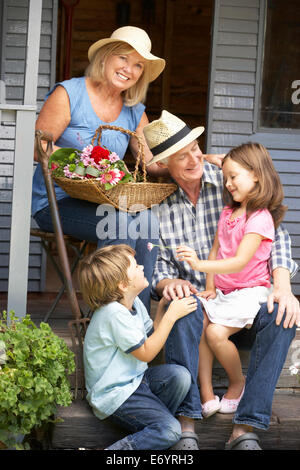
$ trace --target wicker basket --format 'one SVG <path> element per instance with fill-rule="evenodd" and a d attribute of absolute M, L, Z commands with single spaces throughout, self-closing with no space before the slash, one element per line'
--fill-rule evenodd
<path fill-rule="evenodd" d="M 100 145 L 102 130 L 106 129 L 120 131 L 136 138 L 138 143 L 138 151 L 134 173 L 133 174 L 134 182 L 126 183 L 120 183 L 108 190 L 99 181 L 92 179 L 72 179 L 61 177 L 53 177 L 54 181 L 71 197 L 85 200 L 99 204 L 110 204 L 122 211 L 131 212 L 141 211 L 160 203 L 177 189 L 177 185 L 173 183 L 154 183 L 146 181 L 146 168 L 143 144 L 141 139 L 135 132 L 115 126 L 105 125 L 101 125 L 96 131 L 91 143 L 96 145 Z M 136 179 L 140 162 L 142 163 L 143 182 L 136 182 Z"/>

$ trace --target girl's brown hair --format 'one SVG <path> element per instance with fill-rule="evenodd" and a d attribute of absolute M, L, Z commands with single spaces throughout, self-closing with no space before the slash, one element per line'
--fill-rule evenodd
<path fill-rule="evenodd" d="M 128 283 L 127 271 L 130 265 L 129 255 L 134 256 L 135 252 L 129 245 L 122 244 L 103 247 L 88 255 L 81 260 L 79 267 L 79 281 L 82 294 L 85 301 L 93 311 L 102 306 L 114 301 L 120 301 L 124 295 L 119 288 L 120 282 Z"/>
<path fill-rule="evenodd" d="M 270 154 L 262 144 L 249 142 L 236 147 L 226 154 L 222 164 L 229 158 L 241 165 L 249 171 L 253 171 L 258 181 L 253 189 L 248 195 L 246 208 L 247 216 L 257 210 L 266 208 L 271 213 L 274 223 L 276 229 L 283 219 L 288 206 L 281 205 L 284 198 L 283 188 L 278 174 L 275 169 Z M 223 195 L 224 203 L 232 208 L 240 206 L 239 202 L 234 201 L 231 194 L 224 185 Z"/>

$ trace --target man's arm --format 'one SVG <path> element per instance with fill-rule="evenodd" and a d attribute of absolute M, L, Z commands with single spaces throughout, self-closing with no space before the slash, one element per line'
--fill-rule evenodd
<path fill-rule="evenodd" d="M 276 324 L 279 325 L 284 317 L 283 326 L 285 328 L 292 328 L 296 323 L 296 326 L 300 327 L 300 309 L 299 302 L 293 294 L 291 290 L 290 276 L 290 272 L 285 268 L 277 267 L 273 272 L 273 280 L 274 288 L 272 293 L 268 299 L 268 309 L 269 313 L 272 313 L 274 306 L 274 302 L 279 303 L 277 316 L 276 320 Z"/>
<path fill-rule="evenodd" d="M 272 246 L 272 251 L 270 261 L 270 271 L 272 272 L 274 289 L 268 300 L 268 310 L 270 314 L 273 310 L 275 301 L 279 304 L 276 323 L 279 325 L 283 319 L 284 313 L 285 313 L 283 324 L 284 328 L 293 327 L 295 324 L 300 327 L 300 309 L 299 302 L 292 292 L 290 280 L 298 271 L 298 266 L 292 258 L 291 251 L 291 242 L 290 237 L 286 229 L 279 225 L 275 233 L 275 240 Z"/>

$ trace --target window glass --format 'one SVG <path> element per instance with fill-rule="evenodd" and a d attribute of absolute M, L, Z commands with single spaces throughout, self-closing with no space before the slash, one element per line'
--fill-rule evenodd
<path fill-rule="evenodd" d="M 264 53 L 261 94 L 259 127 L 270 128 L 300 129 L 300 0 L 268 0 L 264 48 Z"/>

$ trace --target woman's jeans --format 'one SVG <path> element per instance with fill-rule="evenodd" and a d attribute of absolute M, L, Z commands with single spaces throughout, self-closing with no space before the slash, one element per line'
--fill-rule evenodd
<path fill-rule="evenodd" d="M 239 332 L 231 336 L 231 340 L 241 349 L 251 349 L 250 360 L 247 373 L 245 391 L 234 417 L 233 422 L 237 424 L 246 424 L 266 430 L 269 426 L 273 397 L 276 385 L 286 359 L 289 347 L 295 335 L 296 327 L 284 329 L 282 325 L 283 321 L 277 327 L 275 323 L 278 307 L 277 303 L 271 315 L 267 309 L 267 304 L 262 304 L 261 308 L 256 317 L 252 327 L 248 329 L 243 329 Z M 190 390 L 176 413 L 192 418 L 202 418 L 199 390 L 197 382 L 198 370 L 199 344 L 203 327 L 203 316 L 201 304 L 198 298 L 197 310 L 177 321 L 173 327 L 166 343 L 165 352 L 166 362 L 172 364 L 181 364 L 191 372 L 192 382 Z"/>
<path fill-rule="evenodd" d="M 191 380 L 189 372 L 182 366 L 165 364 L 148 368 L 139 386 L 135 392 L 119 407 L 111 417 L 114 422 L 129 430 L 133 433 L 108 447 L 107 450 L 144 450 L 149 449 L 154 450 L 167 449 L 178 442 L 181 437 L 181 427 L 179 422 L 174 416 L 177 412 L 178 407 L 186 395 L 191 385 Z"/>
<path fill-rule="evenodd" d="M 136 252 L 136 259 L 137 263 L 144 266 L 144 274 L 150 284 L 139 296 L 150 313 L 150 291 L 153 269 L 155 264 L 157 253 L 157 246 L 150 251 L 146 248 L 148 243 L 158 244 L 159 234 L 159 224 L 157 218 L 149 209 L 133 215 L 119 211 L 112 206 L 105 204 L 99 205 L 82 200 L 67 197 L 57 201 L 63 232 L 64 234 L 73 236 L 83 240 L 97 243 L 99 248 L 106 245 L 112 245 L 124 243 L 131 246 Z M 34 218 L 42 230 L 54 232 L 49 205 L 34 215 Z"/>

